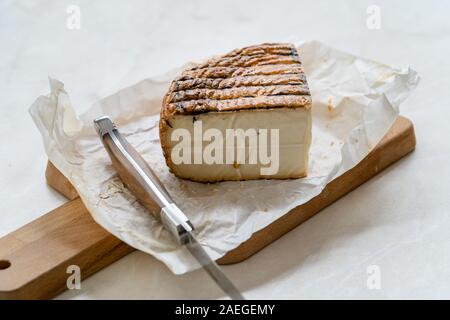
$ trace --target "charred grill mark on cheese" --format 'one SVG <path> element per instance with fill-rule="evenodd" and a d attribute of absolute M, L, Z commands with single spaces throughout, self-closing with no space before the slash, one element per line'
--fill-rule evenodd
<path fill-rule="evenodd" d="M 195 114 L 212 111 L 230 111 L 242 109 L 261 108 L 297 108 L 302 107 L 309 108 L 311 104 L 310 93 L 303 69 L 295 46 L 288 44 L 267 43 L 265 44 L 238 49 L 220 57 L 211 59 L 206 62 L 184 71 L 181 76 L 173 81 L 168 92 L 164 98 L 163 118 L 167 118 L 172 114 Z"/>
<path fill-rule="evenodd" d="M 203 89 L 201 88 L 214 89 L 222 89 L 234 87 L 251 86 L 263 86 L 284 85 L 305 84 L 306 79 L 304 74 L 279 74 L 281 75 L 255 76 L 240 76 L 232 78 L 199 78 L 173 82 L 171 89 L 174 92 L 182 90 Z"/>
<path fill-rule="evenodd" d="M 256 66 L 245 68 L 247 67 L 215 67 L 191 70 L 188 70 L 183 73 L 181 77 L 176 80 L 177 81 L 199 78 L 227 78 L 240 76 L 255 75 L 264 75 L 287 74 L 295 74 L 304 73 L 303 68 L 299 65 L 295 65 L 289 64 L 287 65 L 274 65 Z"/>
<path fill-rule="evenodd" d="M 298 56 L 290 55 L 275 55 L 259 54 L 254 56 L 236 56 L 225 58 L 214 59 L 207 62 L 198 66 L 192 68 L 192 70 L 196 70 L 211 67 L 226 67 L 230 66 L 239 67 L 246 67 L 262 65 L 292 64 L 299 64 Z"/>
<path fill-rule="evenodd" d="M 193 100 L 211 99 L 216 100 L 220 100 L 233 99 L 245 97 L 271 96 L 282 95 L 305 95 L 309 93 L 309 90 L 305 83 L 302 85 L 291 85 L 269 86 L 259 86 L 239 87 L 224 89 L 196 89 L 176 92 L 171 95 L 168 101 L 171 102 L 179 102 Z"/>
<path fill-rule="evenodd" d="M 290 44 L 272 44 L 268 43 L 266 44 L 251 46 L 235 50 L 224 56 L 245 55 L 268 54 L 277 54 L 292 55 L 292 49 L 294 46 Z"/>
<path fill-rule="evenodd" d="M 198 114 L 209 110 L 212 111 L 230 111 L 244 109 L 269 108 L 279 108 L 286 107 L 293 108 L 302 107 L 309 108 L 311 104 L 311 100 L 310 96 L 302 95 L 304 96 L 296 95 L 286 95 L 282 96 L 260 96 L 256 97 L 221 100 L 206 99 L 185 101 L 173 103 L 169 103 L 166 107 L 170 114 L 171 113 L 175 112 L 182 114 Z"/>

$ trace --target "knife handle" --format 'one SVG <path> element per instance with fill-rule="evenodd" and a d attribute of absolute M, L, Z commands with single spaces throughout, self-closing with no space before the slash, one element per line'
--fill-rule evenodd
<path fill-rule="evenodd" d="M 144 159 L 120 133 L 109 117 L 105 116 L 94 120 L 95 126 L 103 144 L 108 153 L 114 168 L 125 185 L 133 194 L 143 206 L 147 208 L 154 217 L 163 223 L 165 227 L 169 230 L 178 242 L 182 244 L 186 241 L 186 231 L 193 231 L 192 225 L 184 214 L 175 204 L 164 186 Z"/>

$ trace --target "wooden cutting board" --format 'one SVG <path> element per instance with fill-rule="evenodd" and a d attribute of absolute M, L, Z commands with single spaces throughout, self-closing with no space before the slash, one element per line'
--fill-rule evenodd
<path fill-rule="evenodd" d="M 48 184 L 66 196 L 70 201 L 0 239 L 0 299 L 42 299 L 51 298 L 67 289 L 67 266 L 76 265 L 81 268 L 81 279 L 85 278 L 129 253 L 135 250 L 113 236 L 94 222 L 69 181 L 49 162 L 46 173 Z M 388 166 L 415 149 L 415 137 L 412 122 L 400 116 L 382 140 L 362 162 L 348 172 L 329 183 L 322 193 L 304 204 L 295 208 L 265 228 L 253 234 L 251 238 L 218 260 L 218 264 L 232 264 L 246 259 L 274 241 L 341 197 L 371 178 Z"/>

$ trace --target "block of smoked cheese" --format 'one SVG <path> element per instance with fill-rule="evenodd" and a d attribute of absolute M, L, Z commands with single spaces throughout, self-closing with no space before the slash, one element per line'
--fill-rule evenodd
<path fill-rule="evenodd" d="M 213 58 L 201 64 L 183 71 L 181 75 L 172 82 L 163 102 L 160 121 L 160 138 L 164 156 L 171 171 L 180 178 L 203 182 L 213 182 L 229 180 L 274 179 L 301 178 L 307 174 L 309 148 L 311 141 L 311 97 L 306 78 L 295 45 L 270 43 L 237 49 L 225 55 Z"/>

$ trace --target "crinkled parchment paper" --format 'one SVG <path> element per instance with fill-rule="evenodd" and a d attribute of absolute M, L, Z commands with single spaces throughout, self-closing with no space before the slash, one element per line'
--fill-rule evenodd
<path fill-rule="evenodd" d="M 351 168 L 364 158 L 388 130 L 398 114 L 399 105 L 417 84 L 419 79 L 415 71 L 408 68 L 398 69 L 333 49 L 316 41 L 298 44 L 313 98 L 313 140 L 310 152 L 309 172 L 307 178 L 290 180 L 266 180 L 204 184 L 182 180 L 169 173 L 163 158 L 159 142 L 158 127 L 159 114 L 162 98 L 171 80 L 180 69 L 158 78 L 146 79 L 97 102 L 85 113 L 77 117 L 71 105 L 69 96 L 61 82 L 50 79 L 51 93 L 47 96 L 40 96 L 30 108 L 30 112 L 43 137 L 46 151 L 50 160 L 73 184 L 95 220 L 107 230 L 133 247 L 150 254 L 162 261 L 175 273 L 180 274 L 194 269 L 198 266 L 185 249 L 179 247 L 162 227 L 136 200 L 118 179 L 107 155 L 94 130 L 92 120 L 101 115 L 110 115 L 124 135 L 148 162 L 168 189 L 176 202 L 196 226 L 198 239 L 213 258 L 220 257 L 290 210 L 318 195 L 329 181 Z"/>

